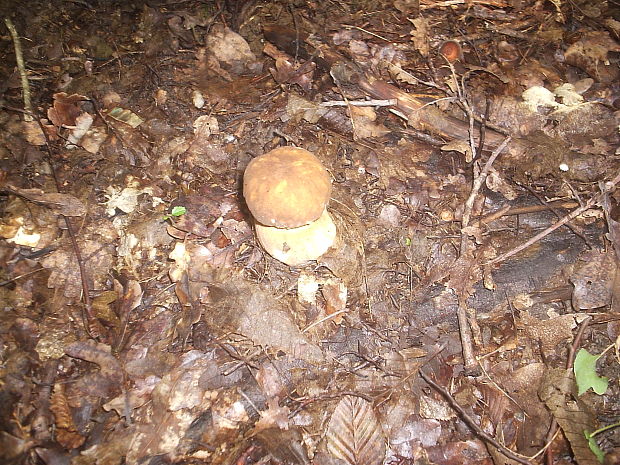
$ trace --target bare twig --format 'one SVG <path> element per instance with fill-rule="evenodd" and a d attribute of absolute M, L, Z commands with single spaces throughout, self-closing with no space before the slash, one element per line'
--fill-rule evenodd
<path fill-rule="evenodd" d="M 541 204 L 548 207 L 560 220 L 562 216 L 560 213 L 552 204 L 548 202 L 537 192 L 531 187 L 527 185 L 523 186 L 533 195 L 534 195 Z M 567 228 L 571 230 L 574 234 L 581 238 L 588 247 L 592 250 L 592 247 L 588 240 L 586 235 L 582 228 L 570 222 L 566 224 Z"/>
<path fill-rule="evenodd" d="M 485 263 L 484 265 L 488 265 L 500 262 L 522 251 L 546 236 L 560 227 L 566 224 L 577 216 L 603 201 L 605 195 L 614 190 L 616 186 L 620 181 L 620 172 L 618 172 L 612 180 L 601 184 L 600 185 L 601 192 L 597 195 L 592 195 L 591 197 L 585 204 L 571 212 L 554 224 L 533 237 L 524 243 L 501 255 Z"/>
<path fill-rule="evenodd" d="M 511 136 L 507 136 L 504 140 L 492 153 L 479 174 L 476 178 L 473 183 L 472 189 L 468 198 L 466 201 L 462 217 L 462 228 L 468 227 L 476 197 L 479 191 L 486 179 L 493 163 L 511 140 Z"/>
<path fill-rule="evenodd" d="M 571 200 L 569 201 L 560 200 L 553 202 L 547 202 L 543 205 L 535 205 L 519 207 L 514 207 L 506 206 L 485 216 L 478 221 L 483 224 L 488 224 L 502 217 L 534 213 L 548 210 L 552 208 L 556 211 L 560 208 L 568 209 L 577 207 L 579 204 Z"/>
<path fill-rule="evenodd" d="M 593 207 L 597 202 L 600 196 L 592 196 L 585 205 L 574 210 L 560 220 L 533 237 L 524 243 L 501 255 L 485 263 L 484 265 L 489 265 L 501 262 L 512 256 L 513 256 L 522 251 L 548 235 L 552 232 L 564 225 L 585 211 Z"/>
<path fill-rule="evenodd" d="M 393 106 L 397 104 L 397 99 L 372 99 L 370 100 L 359 100 L 353 101 L 335 100 L 323 102 L 318 105 L 321 107 L 346 106 L 350 105 L 353 106 L 376 106 L 380 107 L 387 106 Z"/>
<path fill-rule="evenodd" d="M 473 209 L 474 203 L 479 191 L 486 179 L 493 163 L 510 141 L 512 139 L 508 136 L 492 153 L 481 171 L 475 179 L 469 196 L 466 201 L 462 217 L 461 247 L 460 252 L 463 257 L 467 252 L 469 237 L 465 229 L 469 224 Z M 469 315 L 465 303 L 459 301 L 457 312 L 457 317 L 459 325 L 459 331 L 465 367 L 470 370 L 477 366 L 474 351 L 472 336 L 472 327 L 475 331 L 477 327 L 474 314 Z"/>
<path fill-rule="evenodd" d="M 25 115 L 24 117 L 25 121 L 32 121 L 32 117 L 30 114 L 32 111 L 31 96 L 27 73 L 24 62 L 20 39 L 15 27 L 10 18 L 4 18 L 5 25 L 9 31 L 13 41 L 15 56 L 18 69 L 21 81 L 24 105 Z"/>
<path fill-rule="evenodd" d="M 74 228 L 70 218 L 61 214 L 60 215 L 64 220 L 67 228 L 67 232 L 69 236 L 79 269 L 82 287 L 82 299 L 84 304 L 86 316 L 84 327 L 88 335 L 92 337 L 97 337 L 97 334 L 92 334 L 91 327 L 91 323 L 96 321 L 93 311 L 90 296 L 90 290 L 86 270 L 80 249 L 78 245 Z M 2 106 L 4 108 L 20 112 L 29 115 L 39 126 L 45 138 L 46 157 L 56 189 L 60 193 L 62 193 L 60 181 L 57 176 L 53 161 L 51 144 L 47 133 L 40 119 L 33 112 Z"/>
<path fill-rule="evenodd" d="M 17 280 L 31 275 L 39 272 L 45 270 L 45 268 L 40 268 L 17 276 L 7 280 L 1 281 L 0 282 L 0 287 L 6 286 L 7 285 Z"/>
<path fill-rule="evenodd" d="M 419 372 L 422 379 L 442 395 L 453 409 L 458 413 L 463 421 L 482 439 L 486 441 L 500 451 L 507 457 L 515 461 L 524 465 L 532 465 L 531 462 L 522 456 L 515 453 L 500 443 L 495 439 L 482 430 L 480 426 L 474 421 L 456 401 L 447 390 L 434 381 L 420 369 Z"/>
<path fill-rule="evenodd" d="M 36 118 L 32 111 L 29 85 L 22 54 L 21 46 L 15 26 L 9 18 L 5 18 L 4 21 L 13 39 L 17 65 L 19 70 L 21 79 L 24 103 L 24 120 L 29 121 L 36 120 L 46 140 L 46 151 L 49 166 L 58 192 L 62 192 L 54 167 L 50 142 L 47 134 L 39 118 Z M 69 235 L 79 268 L 83 291 L 83 298 L 87 319 L 85 326 L 86 332 L 91 336 L 90 323 L 95 321 L 90 298 L 88 281 L 82 256 L 77 243 L 75 232 L 70 219 L 66 215 L 61 215 L 65 221 Z"/>

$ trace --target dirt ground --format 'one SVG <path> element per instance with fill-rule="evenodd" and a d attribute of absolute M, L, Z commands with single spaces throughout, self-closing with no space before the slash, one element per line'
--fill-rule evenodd
<path fill-rule="evenodd" d="M 617 0 L 157 1 L 54 0 L 50 2 L 5 0 L 0 3 L 0 303 L 0 463 L 62 465 L 164 464 L 423 465 L 620 464 L 620 184 L 620 5 Z M 311 217 L 296 225 L 265 224 L 250 197 L 246 168 L 265 153 L 284 147 L 305 149 L 315 155 L 328 192 L 319 210 L 329 217 L 330 239 L 324 249 L 293 264 L 284 258 L 327 237 Z M 259 180 L 257 202 L 284 184 L 303 189 L 317 183 L 309 175 L 293 178 L 292 164 Z M 302 201 L 287 191 L 275 207 L 294 202 L 294 214 L 308 212 L 319 195 L 311 191 Z M 258 233 L 286 235 L 273 250 Z"/>

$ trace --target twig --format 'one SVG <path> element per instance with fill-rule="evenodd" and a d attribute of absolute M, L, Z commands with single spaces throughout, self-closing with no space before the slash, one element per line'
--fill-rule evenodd
<path fill-rule="evenodd" d="M 442 395 L 453 409 L 459 414 L 461 418 L 476 434 L 478 436 L 489 443 L 500 451 L 507 457 L 515 461 L 524 465 L 533 465 L 530 461 L 515 453 L 507 448 L 481 429 L 479 425 L 474 421 L 456 401 L 447 390 L 435 382 L 421 370 L 418 370 L 422 379 Z"/>
<path fill-rule="evenodd" d="M 597 202 L 600 196 L 592 196 L 585 205 L 576 209 L 551 226 L 542 231 L 524 243 L 501 255 L 483 264 L 485 265 L 489 265 L 501 262 L 512 256 L 513 256 L 527 248 L 548 235 L 552 232 L 564 225 L 585 211 L 593 207 Z"/>
<path fill-rule="evenodd" d="M 87 275 L 80 249 L 78 245 L 74 228 L 69 217 L 59 214 L 64 220 L 67 228 L 67 232 L 69 236 L 79 269 L 82 287 L 82 299 L 84 304 L 86 316 L 85 320 L 85 330 L 90 337 L 97 337 L 97 334 L 92 334 L 90 323 L 94 323 L 96 320 L 93 312 Z M 1 107 L 27 114 L 38 124 L 45 138 L 46 158 L 57 191 L 61 194 L 61 185 L 56 173 L 53 162 L 51 144 L 47 133 L 40 119 L 34 113 L 19 109 L 15 109 L 5 106 Z"/>
<path fill-rule="evenodd" d="M 36 120 L 46 140 L 46 148 L 47 160 L 58 192 L 62 192 L 60 187 L 60 183 L 58 179 L 54 168 L 50 143 L 48 136 L 39 118 L 35 118 L 32 111 L 31 96 L 20 43 L 15 26 L 9 18 L 5 18 L 4 21 L 11 35 L 13 40 L 17 64 L 21 79 L 24 103 L 24 120 L 29 121 Z M 87 334 L 91 335 L 90 323 L 95 321 L 90 298 L 88 282 L 83 260 L 77 242 L 74 229 L 70 220 L 67 216 L 61 215 L 65 221 L 69 235 L 79 268 L 82 286 L 83 298 L 87 319 L 85 326 Z"/>
<path fill-rule="evenodd" d="M 479 191 L 486 179 L 493 163 L 510 141 L 512 137 L 507 137 L 493 152 L 478 175 L 474 180 L 471 192 L 465 204 L 462 219 L 461 247 L 460 252 L 462 257 L 467 253 L 468 235 L 464 230 L 469 224 L 475 201 Z M 457 316 L 459 327 L 459 331 L 465 367 L 470 370 L 477 366 L 474 351 L 472 336 L 472 329 L 476 329 L 475 315 L 468 315 L 467 309 L 465 303 L 459 301 L 457 312 Z"/>
<path fill-rule="evenodd" d="M 565 224 L 585 211 L 591 208 L 596 204 L 602 202 L 604 196 L 613 190 L 620 181 L 620 172 L 618 172 L 612 180 L 601 184 L 600 185 L 601 192 L 597 195 L 593 195 L 585 204 L 571 212 L 554 224 L 533 237 L 526 242 L 499 256 L 483 264 L 488 265 L 500 262 L 520 252 Z"/>
<path fill-rule="evenodd" d="M 592 320 L 592 316 L 587 316 L 582 322 L 571 346 L 567 358 L 565 367 L 568 371 L 573 366 L 575 354 L 578 346 L 580 345 L 584 332 Z M 559 429 L 557 419 L 554 417 L 552 421 L 545 441 L 549 444 L 557 434 Z M 547 464 L 553 464 L 553 458 L 550 447 L 546 451 L 545 459 Z"/>
<path fill-rule="evenodd" d="M 465 205 L 462 217 L 462 228 L 468 227 L 476 197 L 480 189 L 487 177 L 493 163 L 500 154 L 512 139 L 510 135 L 504 139 L 504 140 L 493 152 L 485 164 L 482 170 L 475 180 L 474 180 L 471 192 L 465 204 Z"/>
<path fill-rule="evenodd" d="M 329 73 L 340 92 L 347 107 L 352 128 L 353 138 L 355 140 L 357 140 L 356 133 L 356 127 L 354 118 L 354 114 L 351 108 L 352 108 L 350 102 L 346 96 L 346 94 L 343 89 L 338 78 L 337 79 L 336 74 L 333 70 Z"/>
<path fill-rule="evenodd" d="M 343 309 L 328 315 L 314 322 L 302 330 L 301 332 L 304 333 L 311 329 L 312 328 L 326 321 L 334 318 L 343 313 L 347 313 L 350 309 L 346 308 L 344 309 Z"/>
<path fill-rule="evenodd" d="M 545 206 L 554 213 L 559 220 L 561 217 L 561 215 L 556 208 L 548 202 L 537 192 L 531 187 L 527 185 L 523 185 L 531 194 L 535 196 L 540 203 Z M 589 242 L 585 233 L 580 227 L 569 222 L 566 224 L 567 228 L 571 230 L 574 234 L 581 238 L 589 249 L 593 248 Z"/>
<path fill-rule="evenodd" d="M 359 100 L 353 101 L 335 100 L 322 102 L 318 105 L 321 107 L 346 106 L 350 105 L 353 106 L 376 106 L 380 107 L 387 106 L 393 106 L 397 104 L 397 99 L 372 99 L 370 100 Z"/>
<path fill-rule="evenodd" d="M 579 204 L 572 200 L 568 201 L 559 200 L 554 202 L 546 202 L 542 205 L 535 205 L 519 207 L 514 207 L 506 206 L 479 219 L 480 224 L 488 224 L 502 217 L 527 214 L 550 210 L 552 208 L 556 210 L 560 208 L 568 209 L 577 207 Z"/>
<path fill-rule="evenodd" d="M 17 276 L 10 279 L 4 281 L 0 281 L 0 287 L 2 287 L 7 285 L 17 280 L 31 275 L 39 272 L 45 270 L 45 268 L 40 268 Z"/>
<path fill-rule="evenodd" d="M 27 121 L 32 121 L 32 115 L 31 117 L 32 110 L 31 97 L 27 73 L 24 62 L 20 40 L 15 27 L 10 18 L 4 18 L 5 25 L 9 31 L 13 41 L 15 56 L 18 69 L 21 80 L 25 113 L 24 120 Z"/>
<path fill-rule="evenodd" d="M 346 24 L 343 24 L 342 27 L 350 29 L 355 29 L 375 37 L 385 41 L 387 42 L 391 42 L 390 40 L 382 36 L 367 30 L 360 27 Z"/>

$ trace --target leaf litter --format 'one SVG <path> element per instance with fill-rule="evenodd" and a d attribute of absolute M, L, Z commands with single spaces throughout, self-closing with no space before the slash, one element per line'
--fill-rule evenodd
<path fill-rule="evenodd" d="M 1 123 L 0 228 L 2 318 L 0 456 L 2 463 L 88 464 L 153 463 L 394 464 L 617 463 L 620 456 L 618 358 L 609 350 L 620 336 L 618 255 L 618 33 L 612 2 L 476 2 L 421 2 L 363 3 L 193 2 L 158 4 L 43 3 L 17 17 L 18 1 L 0 9 L 20 33 L 22 50 L 15 52 L 16 35 L 3 42 Z M 339 233 L 334 247 L 314 262 L 291 268 L 266 255 L 254 237 L 254 222 L 242 198 L 243 171 L 252 159 L 279 146 L 298 146 L 315 153 L 333 179 L 329 210 Z M 22 53 L 35 113 L 24 115 L 18 54 Z"/>

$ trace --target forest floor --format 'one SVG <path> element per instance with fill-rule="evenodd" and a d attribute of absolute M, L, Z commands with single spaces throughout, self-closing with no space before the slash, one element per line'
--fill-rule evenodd
<path fill-rule="evenodd" d="M 85 465 L 144 464 L 488 465 L 620 463 L 620 189 L 620 7 L 617 0 L 564 0 L 187 1 L 7 0 L 0 5 L 0 283 L 0 463 L 7 464 Z M 330 175 L 331 194 L 327 208 L 337 229 L 335 245 L 315 259 L 291 267 L 267 254 L 255 236 L 257 225 L 244 200 L 243 173 L 251 160 L 284 145 L 312 151 Z"/>

